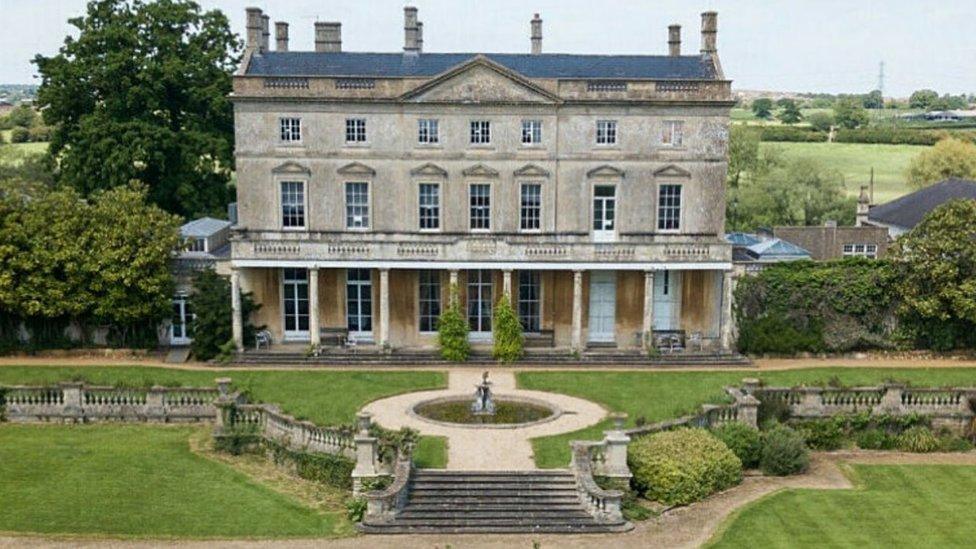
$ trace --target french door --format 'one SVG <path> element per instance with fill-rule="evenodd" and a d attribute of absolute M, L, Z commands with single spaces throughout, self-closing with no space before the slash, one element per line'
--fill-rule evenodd
<path fill-rule="evenodd" d="M 615 341 L 615 314 L 616 294 L 615 273 L 610 271 L 592 271 L 590 275 L 589 321 L 588 338 L 590 342 L 596 342 L 611 343 Z"/>
<path fill-rule="evenodd" d="M 681 286 L 681 271 L 666 270 L 657 272 L 654 277 L 654 293 L 653 322 L 655 330 L 671 330 L 678 329 L 679 325 Z"/>
<path fill-rule="evenodd" d="M 370 269 L 347 269 L 347 325 L 350 339 L 368 341 L 373 339 L 372 322 L 372 285 Z"/>
<path fill-rule="evenodd" d="M 309 340 L 309 302 L 308 271 L 304 269 L 285 268 L 283 272 L 282 292 L 283 296 L 283 312 L 284 340 Z"/>
<path fill-rule="evenodd" d="M 600 242 L 614 241 L 615 237 L 616 187 L 612 185 L 598 185 L 594 187 L 593 196 L 593 232 L 594 240 Z"/>
<path fill-rule="evenodd" d="M 492 270 L 469 270 L 467 274 L 467 306 L 470 335 L 472 339 L 490 339 L 492 330 Z"/>
<path fill-rule="evenodd" d="M 193 318 L 186 295 L 177 295 L 172 301 L 172 308 L 173 314 L 169 330 L 169 338 L 170 344 L 175 346 L 188 345 L 192 340 L 190 333 L 190 326 Z"/>

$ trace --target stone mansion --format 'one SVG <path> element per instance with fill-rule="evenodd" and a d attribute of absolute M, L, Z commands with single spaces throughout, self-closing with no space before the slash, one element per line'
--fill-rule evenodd
<path fill-rule="evenodd" d="M 405 41 L 402 53 L 343 52 L 340 23 L 315 22 L 315 51 L 290 51 L 287 23 L 277 22 L 272 51 L 269 17 L 256 8 L 248 8 L 246 52 L 234 82 L 238 218 L 231 237 L 234 337 L 239 350 L 255 344 L 244 340 L 239 290 L 250 292 L 261 307 L 249 320 L 268 329 L 274 344 L 374 346 L 384 350 L 436 348 L 436 324 L 455 286 L 475 345 L 491 342 L 494 304 L 508 295 L 523 325 L 528 345 L 564 352 L 606 348 L 635 351 L 653 343 L 657 334 L 679 334 L 705 351 L 725 352 L 731 345 L 731 245 L 723 240 L 729 111 L 734 102 L 716 50 L 717 14 L 702 13 L 700 53 L 682 55 L 680 26 L 669 27 L 668 55 L 586 55 L 542 53 L 542 19 L 531 20 L 530 53 L 424 53 L 423 26 L 414 7 L 405 9 Z"/>

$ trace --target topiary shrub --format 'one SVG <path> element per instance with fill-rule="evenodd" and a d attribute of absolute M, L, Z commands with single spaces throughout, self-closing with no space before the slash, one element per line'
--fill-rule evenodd
<path fill-rule="evenodd" d="M 459 303 L 457 285 L 452 285 L 450 292 L 449 306 L 443 311 L 438 321 L 438 343 L 440 347 L 441 355 L 445 360 L 456 362 L 465 362 L 470 354 L 470 344 L 468 340 L 469 326 L 463 314 Z"/>
<path fill-rule="evenodd" d="M 729 422 L 714 428 L 711 433 L 726 445 L 740 460 L 744 468 L 754 468 L 758 466 L 762 449 L 762 441 L 760 432 L 755 428 L 740 422 Z"/>
<path fill-rule="evenodd" d="M 789 427 L 782 425 L 777 425 L 765 433 L 763 440 L 763 446 L 759 466 L 763 473 L 769 475 L 783 476 L 800 473 L 807 469 L 809 462 L 809 452 L 801 435 Z"/>
<path fill-rule="evenodd" d="M 504 295 L 496 304 L 494 312 L 493 357 L 500 362 L 513 362 L 518 360 L 522 357 L 524 350 L 524 339 L 521 324 L 508 298 Z"/>
<path fill-rule="evenodd" d="M 916 426 L 905 430 L 897 438 L 897 448 L 903 451 L 919 453 L 928 453 L 940 450 L 940 440 L 929 428 L 921 426 Z"/>
<path fill-rule="evenodd" d="M 703 429 L 682 429 L 680 430 L 653 434 L 631 443 L 628 449 L 628 463 L 633 474 L 633 485 L 647 498 L 669 505 L 684 505 L 703 499 L 711 494 L 729 488 L 742 480 L 742 463 L 726 445 Z"/>

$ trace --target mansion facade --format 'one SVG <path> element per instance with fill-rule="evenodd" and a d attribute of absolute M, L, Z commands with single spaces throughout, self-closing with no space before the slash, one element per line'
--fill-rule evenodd
<path fill-rule="evenodd" d="M 260 308 L 249 321 L 266 326 L 275 344 L 324 345 L 336 341 L 393 350 L 435 348 L 437 320 L 456 287 L 475 344 L 491 343 L 493 307 L 502 296 L 510 297 L 530 345 L 582 352 L 588 348 L 638 349 L 653 344 L 655 334 L 682 334 L 709 351 L 726 351 L 731 346 L 731 245 L 723 239 L 729 115 L 733 100 L 716 51 L 716 13 L 702 14 L 701 52 L 682 56 L 679 26 L 669 28 L 669 55 L 625 56 L 543 54 L 541 19 L 531 21 L 531 54 L 425 53 L 422 27 L 415 8 L 405 8 L 405 51 L 393 53 L 343 52 L 340 23 L 316 23 L 315 51 L 289 51 L 287 23 L 275 23 L 275 48 L 272 52 L 269 18 L 254 7 L 247 11 L 247 49 L 234 83 L 238 217 L 230 238 L 235 342 L 240 350 L 254 344 L 244 341 L 239 291 L 251 292 Z"/>

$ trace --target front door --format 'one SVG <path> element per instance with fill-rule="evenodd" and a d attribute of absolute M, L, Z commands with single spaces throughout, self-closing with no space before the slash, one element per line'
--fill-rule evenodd
<path fill-rule="evenodd" d="M 594 240 L 600 242 L 614 241 L 615 237 L 615 213 L 616 207 L 615 186 L 611 185 L 598 185 L 594 187 L 593 202 L 593 230 Z"/>
<path fill-rule="evenodd" d="M 666 270 L 657 272 L 654 277 L 654 299 L 653 318 L 655 330 L 674 330 L 679 328 L 679 308 L 681 291 L 680 286 L 681 280 L 680 271 L 670 271 Z"/>
<path fill-rule="evenodd" d="M 616 296 L 615 273 L 607 271 L 595 271 L 590 273 L 589 325 L 588 335 L 590 342 L 615 342 L 615 306 Z"/>
<path fill-rule="evenodd" d="M 190 311 L 189 304 L 185 295 L 178 295 L 173 299 L 172 304 L 173 314 L 169 330 L 169 340 L 171 345 L 177 346 L 188 345 L 192 339 L 189 332 L 192 319 L 192 315 Z"/>
<path fill-rule="evenodd" d="M 347 269 L 347 324 L 350 340 L 369 341 L 373 339 L 372 326 L 372 294 L 371 269 Z"/>

